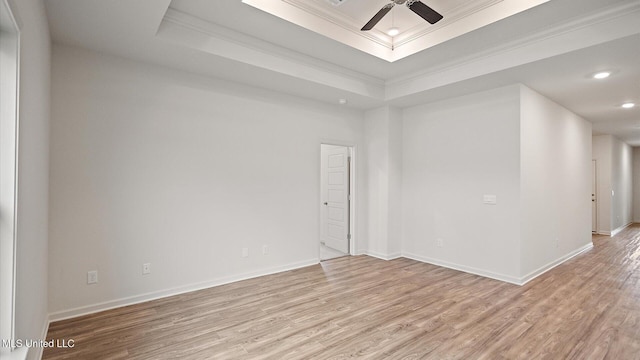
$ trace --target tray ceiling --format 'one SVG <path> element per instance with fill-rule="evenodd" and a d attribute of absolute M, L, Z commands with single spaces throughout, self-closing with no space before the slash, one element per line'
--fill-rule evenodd
<path fill-rule="evenodd" d="M 433 25 L 426 22 L 403 5 L 396 6 L 370 31 L 361 31 L 362 26 L 385 5 L 390 2 L 386 0 L 346 0 L 342 1 L 324 0 L 242 0 L 242 2 L 280 18 L 387 61 L 393 62 L 464 34 L 544 3 L 549 0 L 423 0 L 426 4 L 443 15 L 444 19 Z M 387 31 L 393 27 L 397 28 L 400 32 L 394 36 L 387 35 Z"/>
<path fill-rule="evenodd" d="M 339 98 L 348 99 L 347 107 L 366 110 L 385 105 L 404 107 L 433 102 L 514 83 L 522 83 L 594 123 L 594 133 L 611 133 L 634 145 L 640 145 L 638 108 L 622 109 L 621 104 L 628 101 L 639 102 L 640 0 L 581 0 L 579 7 L 574 0 L 553 0 L 462 35 L 398 61 L 390 62 L 289 22 L 237 0 L 139 0 L 129 3 L 94 0 L 58 0 L 45 2 L 55 51 L 61 46 L 70 46 L 69 51 L 82 51 L 73 48 L 87 48 L 109 56 L 117 56 L 184 71 L 186 75 L 221 82 L 241 96 L 240 83 L 264 90 L 270 96 L 292 95 L 297 98 L 335 104 Z M 359 0 L 346 0 L 334 9 L 331 0 L 306 0 L 356 19 Z M 381 4 L 373 0 L 361 0 L 372 4 L 362 17 L 366 22 Z M 605 69 L 612 72 L 611 78 L 596 82 L 590 75 Z M 451 12 L 436 7 L 439 0 L 422 0 L 451 19 Z M 399 7 L 411 21 L 423 21 L 404 7 Z M 489 7 L 495 10 L 511 1 L 504 0 Z M 360 31 L 361 19 L 352 26 Z M 282 0 L 268 0 L 291 7 Z M 316 22 L 321 25 L 324 21 L 315 15 Z M 451 9 L 462 6 L 451 2 Z M 437 31 L 447 32 L 449 25 Z M 475 14 L 486 15 L 482 9 Z"/>

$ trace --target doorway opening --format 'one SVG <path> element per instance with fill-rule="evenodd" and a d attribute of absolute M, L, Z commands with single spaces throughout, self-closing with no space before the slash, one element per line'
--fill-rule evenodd
<path fill-rule="evenodd" d="M 354 200 L 354 149 L 350 146 L 327 144 L 321 144 L 321 163 L 320 210 L 320 224 L 319 257 L 321 261 L 353 254 L 354 244 L 353 230 L 354 226 L 354 210 L 352 204 Z"/>

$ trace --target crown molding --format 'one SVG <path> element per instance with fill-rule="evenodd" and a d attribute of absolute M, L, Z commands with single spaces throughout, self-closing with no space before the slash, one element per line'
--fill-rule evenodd
<path fill-rule="evenodd" d="M 403 32 L 394 38 L 374 28 L 370 31 L 364 32 L 360 30 L 361 23 L 340 11 L 338 6 L 332 6 L 328 3 L 304 0 L 241 0 L 246 4 L 300 26 L 387 61 L 393 62 L 427 49 L 431 47 L 510 16 L 549 1 L 550 0 L 477 0 L 465 3 L 443 13 L 446 16 L 444 20 L 432 25 L 425 22 Z"/>
<path fill-rule="evenodd" d="M 200 51 L 223 57 L 318 84 L 345 91 L 378 101 L 394 101 L 457 82 L 500 71 L 627 36 L 640 33 L 640 3 L 628 3 L 593 12 L 587 15 L 569 19 L 564 23 L 494 47 L 445 63 L 385 81 L 381 79 L 363 74 L 256 38 L 204 20 L 192 15 L 169 8 L 157 36 Z M 483 10 L 479 7 L 460 9 L 460 14 L 478 14 Z M 501 3 L 509 0 L 486 0 L 485 5 Z M 300 0 L 280 0 L 279 3 Z"/>
<path fill-rule="evenodd" d="M 464 77 L 475 77 L 555 56 L 582 48 L 640 33 L 640 2 L 629 4 L 625 4 L 594 12 L 574 19 L 570 19 L 562 24 L 498 46 L 491 47 L 479 52 L 436 66 L 387 80 L 385 101 L 392 100 L 445 85 L 449 82 L 462 81 Z"/>
<path fill-rule="evenodd" d="M 313 15 L 367 40 L 374 42 L 391 50 L 398 50 L 403 46 L 424 36 L 428 36 L 432 33 L 438 31 L 480 11 L 484 10 L 505 0 L 481 0 L 469 3 L 462 4 L 447 12 L 445 20 L 433 25 L 425 22 L 404 31 L 395 37 L 392 37 L 381 31 L 375 28 L 366 32 L 360 30 L 361 25 L 357 20 L 342 13 L 336 10 L 336 6 L 324 6 L 316 2 L 301 0 L 280 0 L 301 10 Z"/>
<path fill-rule="evenodd" d="M 335 9 L 337 6 L 331 6 L 331 8 L 323 7 L 317 3 L 301 0 L 281 0 L 281 1 L 324 20 L 341 28 L 357 36 L 385 47 L 392 51 L 394 46 L 393 38 L 381 31 L 374 29 L 366 32 L 360 31 L 360 25 L 358 25 L 357 20 L 336 11 L 329 11 L 329 9 Z"/>
<path fill-rule="evenodd" d="M 337 88 L 375 99 L 382 99 L 384 95 L 384 80 L 347 69 L 289 49 L 255 38 L 207 21 L 186 13 L 169 8 L 164 17 L 159 31 L 156 36 L 190 47 L 203 52 L 227 58 L 320 84 Z"/>
<path fill-rule="evenodd" d="M 396 41 L 394 41 L 394 47 L 397 49 L 411 42 L 440 30 L 444 27 L 449 26 L 478 12 L 482 11 L 505 0 L 485 0 L 481 2 L 474 2 L 466 4 L 463 4 L 446 13 L 446 20 L 432 25 L 427 23 L 420 25 L 402 33 L 396 37 Z"/>
<path fill-rule="evenodd" d="M 348 25 L 349 20 L 332 17 L 328 20 L 327 15 L 318 16 L 319 11 L 317 6 L 313 7 L 306 3 L 300 1 L 290 0 L 242 0 L 242 3 L 307 29 L 384 60 L 389 61 L 393 56 L 393 51 L 391 46 L 387 45 L 383 33 L 374 31 L 367 34 L 360 31 L 353 31 L 352 25 Z M 375 41 L 368 37 L 375 36 Z"/>

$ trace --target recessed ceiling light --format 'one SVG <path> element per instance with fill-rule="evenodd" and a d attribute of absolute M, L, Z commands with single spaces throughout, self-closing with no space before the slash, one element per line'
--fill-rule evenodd
<path fill-rule="evenodd" d="M 342 105 L 344 105 L 348 103 L 348 100 L 344 98 L 342 98 L 338 100 L 338 103 Z"/>
<path fill-rule="evenodd" d="M 391 27 L 393 28 L 388 29 L 387 34 L 392 37 L 393 37 L 399 34 L 400 32 L 399 28 L 395 27 Z"/>
<path fill-rule="evenodd" d="M 635 107 L 635 103 L 629 102 L 622 104 L 622 106 L 621 107 L 626 109 L 630 109 L 634 107 Z"/>
<path fill-rule="evenodd" d="M 611 72 L 607 71 L 603 71 L 605 72 L 599 72 L 593 75 L 593 78 L 596 79 L 603 79 L 608 78 L 611 74 Z"/>

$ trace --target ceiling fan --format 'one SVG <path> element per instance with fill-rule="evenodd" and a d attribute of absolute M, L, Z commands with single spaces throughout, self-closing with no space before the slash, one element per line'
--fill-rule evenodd
<path fill-rule="evenodd" d="M 424 19 L 431 24 L 434 24 L 442 19 L 443 16 L 425 4 L 418 0 L 391 0 L 391 2 L 378 11 L 368 23 L 364 25 L 361 31 L 367 31 L 372 29 L 395 5 L 401 5 L 406 3 L 406 6 L 412 11 Z"/>

